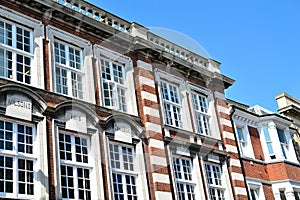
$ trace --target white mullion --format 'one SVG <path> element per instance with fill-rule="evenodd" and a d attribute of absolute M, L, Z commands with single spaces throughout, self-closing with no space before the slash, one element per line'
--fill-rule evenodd
<path fill-rule="evenodd" d="M 13 139 L 12 137 L 13 141 L 13 151 L 17 153 L 18 152 L 17 147 L 18 147 L 17 140 L 17 133 L 18 135 L 17 128 L 17 124 L 15 123 L 10 122 L 12 123 L 12 129 Z M 6 125 L 5 128 L 6 130 Z M 26 141 L 26 138 L 25 139 Z"/>
<path fill-rule="evenodd" d="M 74 199 L 79 199 L 78 184 L 77 168 L 78 167 L 73 165 L 72 167 L 73 169 L 73 179 L 74 195 Z M 84 174 L 84 171 L 83 172 Z"/>
<path fill-rule="evenodd" d="M 188 199 L 187 188 L 187 183 L 183 183 L 184 187 L 184 193 L 185 199 Z"/>
<path fill-rule="evenodd" d="M 111 106 L 110 107 L 114 109 L 116 109 L 116 105 L 114 105 L 114 96 L 116 93 L 116 91 L 114 91 L 116 86 L 114 78 L 113 69 L 113 62 L 110 60 L 108 61 L 109 65 L 109 69 L 110 69 L 109 71 L 111 80 L 107 80 L 109 81 L 108 87 L 109 93 L 111 104 Z M 111 85 L 112 89 L 110 91 L 110 87 Z"/>
<path fill-rule="evenodd" d="M 14 177 L 13 180 L 13 193 L 11 193 L 15 196 L 19 195 L 18 194 L 18 167 L 17 169 L 18 164 L 17 161 L 18 161 L 17 157 L 14 156 L 13 159 L 13 174 L 16 179 L 14 181 Z M 5 159 L 5 163 L 6 161 L 7 156 Z M 6 184 L 7 184 L 6 182 L 5 186 L 6 188 Z"/>
<path fill-rule="evenodd" d="M 17 47 L 17 38 L 16 40 L 17 36 L 16 38 L 17 33 L 16 29 L 17 29 L 15 24 L 11 24 L 12 28 L 12 46 L 15 50 Z"/>
<path fill-rule="evenodd" d="M 30 43 L 30 53 L 33 54 L 33 43 L 34 45 L 33 38 L 33 32 L 31 31 L 29 31 L 30 35 L 30 39 L 29 37 Z"/>
<path fill-rule="evenodd" d="M 69 50 L 69 46 L 65 44 L 64 43 L 65 49 L 65 54 L 66 64 L 66 68 L 65 68 L 67 72 L 67 80 L 68 94 L 66 95 L 70 96 L 73 96 L 72 91 L 72 81 L 71 70 L 70 63 Z"/>
<path fill-rule="evenodd" d="M 16 51 L 12 51 L 12 79 L 15 80 L 16 80 L 16 66 L 17 60 Z M 12 48 L 16 49 L 17 45 L 15 44 L 17 44 L 16 33 L 17 35 L 16 30 L 16 26 L 15 24 L 11 24 L 12 26 Z"/>
<path fill-rule="evenodd" d="M 16 68 L 17 64 L 17 53 L 15 51 L 11 51 L 12 53 L 12 70 L 11 68 L 12 72 L 12 78 L 13 80 L 17 80 L 17 75 L 16 77 L 17 72 L 16 74 L 17 70 L 17 66 Z M 10 78 L 9 76 L 8 78 Z"/>
<path fill-rule="evenodd" d="M 70 162 L 74 163 L 72 162 L 76 162 L 76 155 L 75 151 L 76 153 L 75 142 L 75 137 L 72 135 L 70 135 L 71 139 L 71 149 L 72 161 Z"/>
<path fill-rule="evenodd" d="M 123 173 L 121 174 L 122 178 L 122 184 L 123 190 L 124 200 L 127 200 L 128 196 L 127 198 L 127 191 L 126 178 L 125 179 L 126 175 Z"/>
<path fill-rule="evenodd" d="M 120 170 L 124 170 L 124 164 L 123 161 L 124 163 L 123 158 L 122 146 L 120 145 L 118 145 L 119 154 L 120 166 Z"/>
<path fill-rule="evenodd" d="M 80 71 L 84 74 L 82 71 L 83 71 L 83 63 L 84 65 L 83 57 L 84 59 L 83 54 L 83 50 L 82 49 L 78 49 L 80 53 Z M 75 60 L 76 62 L 76 57 Z M 75 54 L 76 56 L 76 53 Z M 75 68 L 76 68 L 76 67 L 75 66 Z"/>
<path fill-rule="evenodd" d="M 170 104 L 170 109 L 171 115 L 172 125 L 175 126 L 176 126 L 175 123 L 174 111 L 173 104 Z M 167 90 L 169 99 L 166 100 L 169 101 L 173 103 L 175 103 L 171 101 L 172 97 L 171 99 L 171 92 L 170 94 L 171 88 L 169 87 L 171 87 L 170 83 L 167 83 L 168 92 Z"/>

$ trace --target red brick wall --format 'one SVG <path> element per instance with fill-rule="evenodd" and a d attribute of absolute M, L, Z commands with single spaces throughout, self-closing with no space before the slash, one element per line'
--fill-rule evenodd
<path fill-rule="evenodd" d="M 275 200 L 271 185 L 269 185 L 263 184 L 263 189 L 265 197 L 266 200 Z"/>
<path fill-rule="evenodd" d="M 260 160 L 264 160 L 264 154 L 262 148 L 260 139 L 258 131 L 256 128 L 249 126 L 248 125 L 248 129 L 249 131 L 250 137 L 254 152 L 255 158 Z"/>
<path fill-rule="evenodd" d="M 275 181 L 279 180 L 290 179 L 294 181 L 300 181 L 300 175 L 299 177 L 300 172 L 300 168 L 297 166 L 290 164 L 282 162 L 279 163 L 269 164 L 268 163 L 267 168 L 269 175 L 271 181 Z"/>
<path fill-rule="evenodd" d="M 269 177 L 267 169 L 267 166 L 265 164 L 254 162 L 252 160 L 252 165 L 249 160 L 243 160 L 243 164 L 245 171 L 246 177 L 250 177 L 252 178 L 264 180 L 269 181 Z"/>

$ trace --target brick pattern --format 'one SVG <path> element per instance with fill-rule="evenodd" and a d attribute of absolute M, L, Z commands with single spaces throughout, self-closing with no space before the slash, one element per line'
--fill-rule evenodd
<path fill-rule="evenodd" d="M 139 113 L 141 117 L 145 127 L 146 131 L 146 136 L 148 140 L 148 146 L 145 145 L 146 159 L 147 169 L 147 173 L 150 189 L 150 198 L 158 200 L 172 199 L 172 188 L 169 175 L 165 175 L 168 173 L 168 165 L 163 138 L 160 116 L 158 99 L 157 98 L 156 90 L 152 66 L 144 61 L 139 60 L 137 61 L 136 76 L 136 91 L 139 104 Z"/>
<path fill-rule="evenodd" d="M 259 134 L 257 129 L 253 127 L 249 126 L 248 125 L 248 129 L 250 136 L 251 142 L 253 147 L 255 159 L 262 160 L 264 160 L 264 154 L 262 148 Z"/>
<path fill-rule="evenodd" d="M 54 152 L 55 152 L 53 148 L 53 140 L 52 123 L 52 119 L 49 117 L 48 116 L 46 121 L 47 139 L 47 145 L 48 163 L 49 182 L 49 199 L 56 199 L 55 187 L 55 183 L 54 164 Z"/>
<path fill-rule="evenodd" d="M 272 186 L 270 185 L 263 184 L 263 192 L 264 190 L 265 199 L 270 200 L 275 200 L 274 195 L 272 190 Z"/>
<path fill-rule="evenodd" d="M 244 177 L 242 173 L 242 170 L 236 142 L 233 129 L 231 126 L 231 124 L 229 112 L 229 108 L 226 103 L 225 99 L 220 98 L 216 98 L 216 105 L 219 119 L 222 136 L 224 143 L 225 150 L 229 153 L 229 161 L 228 168 L 232 185 L 233 189 L 234 198 L 237 199 L 248 199 L 247 194 L 246 185 Z"/>

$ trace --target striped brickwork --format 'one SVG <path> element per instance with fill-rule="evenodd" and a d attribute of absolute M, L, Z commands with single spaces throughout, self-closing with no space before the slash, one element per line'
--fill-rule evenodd
<path fill-rule="evenodd" d="M 150 191 L 151 199 L 160 200 L 165 200 L 172 199 L 171 187 L 170 178 L 168 171 L 168 167 L 167 156 L 165 150 L 165 146 L 163 141 L 163 137 L 160 117 L 158 97 L 156 93 L 156 89 L 152 65 L 145 62 L 139 60 L 137 63 L 137 74 L 136 78 L 137 86 L 136 90 L 138 98 L 139 113 L 142 119 L 146 132 L 146 136 L 148 141 L 148 145 L 145 145 L 146 160 L 147 168 L 147 173 L 150 187 Z"/>
<path fill-rule="evenodd" d="M 219 118 L 221 131 L 225 149 L 229 154 L 229 165 L 228 167 L 231 180 L 233 189 L 234 198 L 240 200 L 248 199 L 245 180 L 242 172 L 242 168 L 238 152 L 238 150 L 235 138 L 233 129 L 230 118 L 229 108 L 226 103 L 225 97 L 223 94 L 219 93 L 216 96 L 217 108 L 217 110 Z"/>

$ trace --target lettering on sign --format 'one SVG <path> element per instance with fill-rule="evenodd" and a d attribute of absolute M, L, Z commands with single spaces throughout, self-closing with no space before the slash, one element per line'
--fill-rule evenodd
<path fill-rule="evenodd" d="M 32 105 L 31 98 L 30 100 L 27 96 L 20 94 L 18 94 L 8 93 L 6 99 L 6 115 L 18 118 L 29 120 L 31 121 L 32 115 Z"/>
<path fill-rule="evenodd" d="M 115 122 L 114 125 L 114 130 L 115 134 L 114 139 L 120 141 L 131 143 L 132 143 L 132 135 L 131 130 L 132 132 L 130 125 L 120 122 Z"/>
<path fill-rule="evenodd" d="M 124 133 L 130 133 L 131 135 L 131 127 L 127 125 L 118 123 L 115 123 L 114 126 L 114 131 L 117 132 L 115 131 L 120 131 Z"/>
<path fill-rule="evenodd" d="M 83 113 L 77 110 L 67 110 L 65 116 L 66 125 L 66 129 L 67 129 L 79 132 L 86 133 L 87 133 L 86 115 Z"/>

